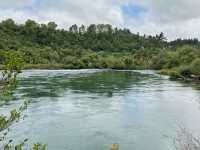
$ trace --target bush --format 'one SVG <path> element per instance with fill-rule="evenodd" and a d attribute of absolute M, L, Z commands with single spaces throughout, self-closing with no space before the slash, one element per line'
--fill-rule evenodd
<path fill-rule="evenodd" d="M 181 75 L 185 77 L 190 77 L 192 73 L 191 74 L 191 70 L 190 66 L 187 66 L 183 65 L 177 68 L 177 72 Z"/>
<path fill-rule="evenodd" d="M 191 73 L 195 75 L 200 75 L 200 58 L 198 58 L 194 60 L 190 66 L 191 70 Z"/>
<path fill-rule="evenodd" d="M 179 70 L 179 68 L 176 68 L 172 69 L 164 69 L 159 71 L 158 73 L 164 75 L 166 75 L 170 76 L 171 79 L 178 79 L 179 78 L 184 79 L 184 78 L 183 74 L 182 76 Z"/>

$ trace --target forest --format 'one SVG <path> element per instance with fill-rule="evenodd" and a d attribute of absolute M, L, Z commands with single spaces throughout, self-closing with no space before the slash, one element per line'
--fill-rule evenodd
<path fill-rule="evenodd" d="M 154 36 L 148 35 L 142 35 L 139 33 L 134 33 L 128 29 L 120 29 L 107 24 L 97 24 L 99 25 L 92 24 L 88 26 L 83 25 L 79 26 L 75 24 L 66 29 L 60 29 L 55 22 L 50 22 L 46 24 L 40 24 L 32 20 L 28 20 L 23 24 L 17 24 L 13 19 L 8 19 L 0 22 L 0 60 L 1 68 L 3 68 L 4 56 L 13 52 L 15 57 L 22 57 L 25 63 L 25 69 L 74 69 L 97 68 L 122 69 L 150 69 L 159 70 L 160 73 L 169 75 L 176 78 L 186 79 L 191 78 L 199 80 L 200 76 L 200 43 L 198 39 L 179 39 L 172 41 L 168 41 L 163 32 Z"/>

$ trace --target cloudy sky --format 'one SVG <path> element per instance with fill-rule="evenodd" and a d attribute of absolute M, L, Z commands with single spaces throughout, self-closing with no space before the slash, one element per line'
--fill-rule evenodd
<path fill-rule="evenodd" d="M 66 28 L 73 24 L 83 24 L 87 25 L 93 23 L 108 23 L 118 27 L 123 27 L 129 28 L 135 33 L 139 32 L 143 34 L 154 34 L 164 32 L 168 39 L 183 38 L 200 38 L 200 0 L 0 0 L 0 20 L 3 20 L 7 18 L 12 18 L 18 23 L 23 23 L 27 19 L 32 19 L 37 21 L 41 23 L 45 23 L 49 21 L 54 21 L 58 24 L 60 28 Z"/>

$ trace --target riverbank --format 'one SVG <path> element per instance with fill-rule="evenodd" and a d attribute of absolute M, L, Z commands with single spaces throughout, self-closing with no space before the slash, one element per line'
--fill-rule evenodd
<path fill-rule="evenodd" d="M 25 64 L 23 68 L 25 70 L 39 69 L 43 70 L 43 69 L 47 70 L 45 69 L 52 70 L 67 69 L 112 69 L 127 70 L 127 69 L 130 70 L 144 70 L 148 68 L 132 67 L 128 68 L 124 67 L 106 67 L 100 66 L 92 67 L 94 66 L 89 67 L 79 66 L 70 65 L 60 64 Z M 3 70 L 4 68 L 4 66 L 2 65 L 0 65 L 0 70 Z"/>
<path fill-rule="evenodd" d="M 53 70 L 66 69 L 80 69 L 78 68 L 72 68 L 68 65 L 60 64 L 25 64 L 23 68 L 24 70 L 28 70 L 31 69 L 29 70 L 34 69 L 42 69 L 40 70 L 45 69 Z M 4 68 L 4 66 L 2 65 L 0 65 L 0 70 L 3 70 Z"/>
<path fill-rule="evenodd" d="M 94 69 L 93 67 L 83 67 L 77 66 L 77 67 L 69 65 L 61 64 L 25 64 L 24 69 L 25 70 L 31 70 L 36 69 L 47 70 L 45 69 L 52 70 L 69 69 Z M 170 76 L 171 79 L 174 79 L 188 81 L 199 81 L 200 83 L 200 75 L 189 74 L 184 75 L 179 71 L 176 69 L 162 69 L 160 70 L 156 70 L 156 71 L 158 74 Z M 128 69 L 126 68 L 115 67 L 111 68 L 105 67 L 106 68 L 100 67 L 96 67 L 95 69 L 113 69 L 126 70 Z M 136 67 L 134 68 L 129 68 L 128 70 L 140 70 L 149 69 L 147 68 L 142 68 Z M 4 66 L 2 65 L 0 65 L 0 70 L 3 70 Z M 0 83 L 1 85 L 1 80 Z"/>
<path fill-rule="evenodd" d="M 196 75 L 191 73 L 188 73 L 184 75 L 185 74 L 182 74 L 176 70 L 170 69 L 162 69 L 164 70 L 159 70 L 158 73 L 163 75 L 167 75 L 170 76 L 171 79 L 175 79 L 187 81 L 196 81 L 200 82 L 200 75 Z"/>

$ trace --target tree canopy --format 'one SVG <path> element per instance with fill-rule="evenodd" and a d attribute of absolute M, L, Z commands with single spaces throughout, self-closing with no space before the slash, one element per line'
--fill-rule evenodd
<path fill-rule="evenodd" d="M 75 24 L 66 29 L 60 29 L 55 22 L 50 22 L 46 24 L 40 24 L 33 20 L 28 20 L 23 24 L 17 24 L 13 19 L 8 19 L 0 22 L 0 51 L 10 50 L 19 52 L 24 59 L 27 68 L 68 68 L 72 69 L 85 68 L 103 68 L 126 69 L 168 69 L 177 68 L 181 66 L 189 66 L 189 68 L 194 67 L 199 61 L 195 59 L 199 59 L 200 43 L 198 39 L 179 39 L 172 41 L 168 41 L 163 32 L 154 36 L 150 35 L 142 35 L 138 33 L 134 33 L 127 29 L 120 29 L 107 24 L 92 24 L 88 26 L 83 25 L 79 26 Z M 197 69 L 191 69 L 192 73 L 199 74 L 199 72 L 193 71 Z M 0 63 L 2 62 L 2 58 L 0 58 Z"/>

